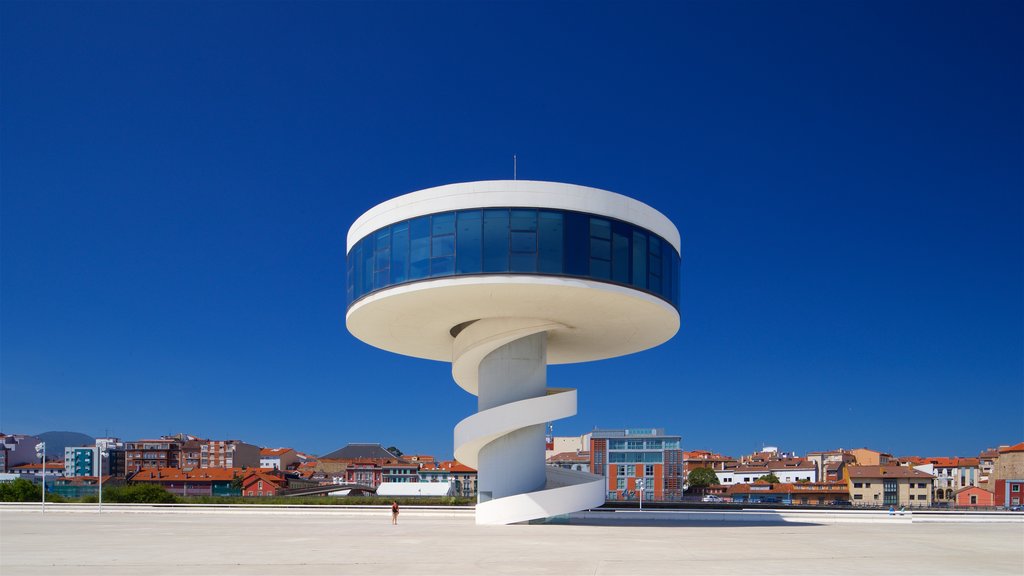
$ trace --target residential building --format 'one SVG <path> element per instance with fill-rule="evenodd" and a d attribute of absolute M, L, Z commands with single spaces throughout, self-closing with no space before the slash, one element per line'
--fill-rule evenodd
<path fill-rule="evenodd" d="M 983 450 L 978 456 L 979 462 L 979 475 L 978 486 L 986 488 L 991 475 L 994 469 L 995 463 L 999 456 L 999 452 L 998 448 L 990 449 Z"/>
<path fill-rule="evenodd" d="M 238 496 L 241 492 L 233 486 L 234 479 L 242 475 L 243 471 L 237 468 L 225 469 L 204 469 L 188 467 L 183 469 L 173 468 L 145 468 L 137 472 L 131 473 L 127 480 L 129 484 L 151 484 L 158 485 L 175 495 L 184 496 Z"/>
<path fill-rule="evenodd" d="M 845 480 L 845 471 L 847 464 L 846 462 L 829 462 L 825 464 L 822 479 L 827 482 L 836 482 Z"/>
<path fill-rule="evenodd" d="M 856 462 L 856 458 L 849 450 L 841 449 L 826 451 L 816 451 L 807 453 L 806 460 L 814 464 L 818 471 L 819 478 L 827 478 L 830 465 L 839 464 L 839 466 L 830 466 L 834 476 L 838 476 L 846 464 L 852 464 Z M 843 479 L 840 477 L 835 480 Z"/>
<path fill-rule="evenodd" d="M 36 454 L 35 446 L 42 441 L 34 436 L 15 434 L 10 435 L 0 434 L 0 473 L 10 473 L 12 468 L 25 464 L 34 463 L 40 461 Z"/>
<path fill-rule="evenodd" d="M 958 490 L 955 494 L 955 499 L 957 507 L 991 507 L 995 505 L 994 493 L 976 486 L 968 486 Z"/>
<path fill-rule="evenodd" d="M 287 482 L 285 478 L 281 476 L 261 470 L 257 470 L 248 473 L 243 479 L 241 492 L 243 496 L 252 497 L 258 497 L 277 496 L 282 491 L 287 488 Z"/>
<path fill-rule="evenodd" d="M 995 497 L 995 506 L 1019 506 L 1024 504 L 1024 441 L 1015 445 L 1000 447 L 999 456 L 995 463 L 990 480 Z"/>
<path fill-rule="evenodd" d="M 635 499 L 639 497 L 637 480 L 643 479 L 643 497 L 648 500 L 680 500 L 684 490 L 683 461 L 680 436 L 668 435 L 660 428 L 630 428 L 619 430 L 595 429 L 591 434 L 590 467 L 591 473 L 606 476 L 607 500 Z"/>
<path fill-rule="evenodd" d="M 401 463 L 386 464 L 382 466 L 382 482 L 387 483 L 413 483 L 418 482 L 418 465 L 410 462 L 399 462 Z"/>
<path fill-rule="evenodd" d="M 732 469 L 716 471 L 720 484 L 726 485 L 754 483 L 764 476 L 773 474 L 779 479 L 779 483 L 793 483 L 802 482 L 815 483 L 819 481 L 817 469 L 814 463 L 800 458 L 787 458 L 762 461 L 758 460 L 757 463 L 741 464 Z"/>
<path fill-rule="evenodd" d="M 126 473 L 137 472 L 145 468 L 152 469 L 180 468 L 182 453 L 182 442 L 165 437 L 157 439 L 143 439 L 125 443 L 125 467 Z M 197 463 L 195 467 L 198 467 L 198 450 L 196 456 Z"/>
<path fill-rule="evenodd" d="M 554 436 L 549 433 L 546 437 L 546 445 L 545 458 L 546 460 L 557 454 L 573 452 L 584 452 L 589 450 L 590 444 L 590 433 L 577 436 Z"/>
<path fill-rule="evenodd" d="M 956 499 L 955 493 L 962 488 L 970 486 L 977 486 L 980 476 L 978 468 L 979 458 L 943 457 L 925 457 L 917 460 L 921 463 L 913 467 L 924 472 L 933 474 L 935 478 L 933 485 L 933 504 L 954 503 Z"/>
<path fill-rule="evenodd" d="M 17 475 L 21 478 L 34 482 L 40 482 L 44 475 L 45 468 L 45 477 L 48 482 L 53 478 L 62 477 L 64 472 L 64 461 L 47 461 L 44 468 L 43 463 L 32 463 L 19 465 L 11 468 L 9 472 Z"/>
<path fill-rule="evenodd" d="M 683 452 L 683 471 L 684 477 L 688 477 L 689 473 L 698 468 L 709 468 L 717 472 L 734 468 L 739 463 L 736 459 L 729 456 L 725 456 L 708 450 L 695 450 Z"/>
<path fill-rule="evenodd" d="M 852 465 L 847 467 L 847 482 L 853 506 L 892 506 L 925 507 L 932 505 L 932 482 L 934 476 L 911 467 L 891 465 L 886 466 L 872 465 L 866 466 Z"/>
<path fill-rule="evenodd" d="M 200 442 L 200 468 L 239 468 L 262 467 L 262 453 L 259 447 L 236 440 L 205 440 Z"/>
<path fill-rule="evenodd" d="M 893 458 L 892 454 L 877 451 L 865 448 L 850 449 L 850 453 L 854 456 L 856 464 L 860 466 L 888 466 Z"/>
<path fill-rule="evenodd" d="M 456 461 L 443 461 L 435 464 L 423 463 L 418 472 L 418 478 L 420 483 L 452 483 L 452 495 L 470 498 L 476 498 L 478 491 L 478 482 L 477 471 Z"/>
<path fill-rule="evenodd" d="M 64 476 L 71 477 L 96 476 L 98 473 L 98 461 L 95 447 L 66 447 L 64 461 Z"/>
<path fill-rule="evenodd" d="M 567 469 L 588 472 L 590 471 L 590 453 L 585 451 L 578 452 L 574 451 L 570 452 L 564 452 L 555 454 L 547 458 L 547 465 Z"/>
<path fill-rule="evenodd" d="M 292 465 L 297 465 L 299 461 L 298 453 L 293 448 L 262 448 L 259 453 L 259 468 L 265 468 L 283 470 L 289 469 Z"/>
<path fill-rule="evenodd" d="M 785 483 L 769 484 L 762 481 L 748 484 L 737 484 L 727 487 L 726 494 L 732 502 L 741 503 L 770 503 L 790 505 L 826 505 L 849 501 L 850 497 L 849 487 L 844 482 L 804 483 Z"/>

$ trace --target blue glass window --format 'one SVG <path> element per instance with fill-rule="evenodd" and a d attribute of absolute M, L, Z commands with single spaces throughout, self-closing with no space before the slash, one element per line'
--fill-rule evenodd
<path fill-rule="evenodd" d="M 409 251 L 409 226 L 408 222 L 403 222 L 392 226 L 391 237 L 392 243 L 390 272 L 391 274 L 391 282 L 396 284 L 406 281 L 408 277 Z"/>
<path fill-rule="evenodd" d="M 430 255 L 430 217 L 426 216 L 410 220 L 410 261 L 409 280 L 423 279 L 429 275 Z"/>
<path fill-rule="evenodd" d="M 571 276 L 587 277 L 589 272 L 589 219 L 587 215 L 574 212 L 569 212 L 564 214 L 565 236 L 565 258 L 564 273 Z"/>
<path fill-rule="evenodd" d="M 390 268 L 390 254 L 391 246 L 390 227 L 386 227 L 376 232 L 375 237 L 374 266 L 374 288 L 377 289 L 384 287 L 390 284 L 389 272 Z"/>
<path fill-rule="evenodd" d="M 630 252 L 629 241 L 629 236 L 625 234 L 613 233 L 612 244 L 612 259 L 613 263 L 612 272 L 612 280 L 628 285 L 630 268 L 629 261 Z"/>
<path fill-rule="evenodd" d="M 458 274 L 524 272 L 602 279 L 633 286 L 658 295 L 678 307 L 679 292 L 679 254 L 664 239 L 626 222 L 574 212 L 545 209 L 492 208 L 440 213 L 399 222 L 380 229 L 356 242 L 348 256 L 346 292 L 351 303 L 378 289 L 425 278 Z"/>
<path fill-rule="evenodd" d="M 543 211 L 539 212 L 538 232 L 538 271 L 546 273 L 561 273 L 563 269 L 563 218 L 561 213 Z"/>
<path fill-rule="evenodd" d="M 473 273 L 482 271 L 482 212 L 478 210 L 470 210 L 457 212 L 457 231 L 456 256 L 457 262 L 456 269 L 458 273 Z"/>
<path fill-rule="evenodd" d="M 633 266 L 632 281 L 633 285 L 643 288 L 647 287 L 647 238 L 645 234 L 638 231 L 633 231 L 633 249 L 632 262 Z"/>
<path fill-rule="evenodd" d="M 611 278 L 611 226 L 610 221 L 591 217 L 590 222 L 590 275 L 599 278 Z"/>
<path fill-rule="evenodd" d="M 363 240 L 363 244 L 361 280 L 361 293 L 366 294 L 373 290 L 373 284 L 374 272 L 373 267 L 374 245 L 374 238 L 371 234 Z"/>
<path fill-rule="evenodd" d="M 512 209 L 510 220 L 510 271 L 517 272 L 535 272 L 537 268 L 537 210 L 524 210 Z"/>
<path fill-rule="evenodd" d="M 483 256 L 483 272 L 506 272 L 509 268 L 509 210 L 505 209 L 497 210 L 484 210 L 484 218 L 483 229 L 484 235 Z"/>
<path fill-rule="evenodd" d="M 657 293 L 661 293 L 662 289 L 661 274 L 662 274 L 661 261 L 661 244 L 659 239 L 652 235 L 648 239 L 648 288 Z"/>

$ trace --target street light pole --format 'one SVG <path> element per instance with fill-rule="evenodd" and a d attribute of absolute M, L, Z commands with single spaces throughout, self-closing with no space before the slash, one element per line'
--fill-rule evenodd
<path fill-rule="evenodd" d="M 98 477 L 98 509 L 101 514 L 102 512 L 102 492 L 103 474 L 102 463 L 103 457 L 109 455 L 102 449 L 97 446 L 98 462 L 98 469 L 97 473 Z"/>
<path fill-rule="evenodd" d="M 46 462 L 46 456 L 45 452 L 46 446 L 46 442 L 40 442 L 35 446 L 38 456 L 42 459 L 42 497 L 41 508 L 43 513 L 45 513 L 45 498 L 46 490 L 45 486 Z"/>

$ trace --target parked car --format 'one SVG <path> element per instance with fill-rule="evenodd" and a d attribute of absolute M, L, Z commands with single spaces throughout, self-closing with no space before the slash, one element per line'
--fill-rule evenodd
<path fill-rule="evenodd" d="M 724 502 L 724 499 L 722 497 L 715 495 L 705 495 L 702 499 L 703 502 L 718 503 Z"/>

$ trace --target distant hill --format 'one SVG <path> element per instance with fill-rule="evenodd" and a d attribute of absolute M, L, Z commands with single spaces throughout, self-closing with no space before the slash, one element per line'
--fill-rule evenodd
<path fill-rule="evenodd" d="M 88 446 L 93 446 L 95 443 L 95 438 L 82 433 L 67 431 L 50 431 L 34 435 L 46 443 L 46 452 L 48 456 L 63 458 L 65 447 Z"/>

